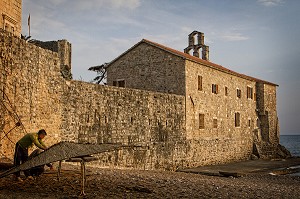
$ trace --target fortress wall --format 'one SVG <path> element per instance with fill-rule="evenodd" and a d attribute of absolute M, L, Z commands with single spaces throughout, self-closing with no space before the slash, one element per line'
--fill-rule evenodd
<path fill-rule="evenodd" d="M 40 128 L 44 128 L 48 132 L 48 136 L 45 138 L 45 142 L 50 145 L 60 140 L 60 134 L 61 116 L 60 112 L 62 105 L 60 101 L 62 91 L 62 87 L 64 80 L 61 75 L 59 61 L 57 53 L 43 49 L 32 44 L 27 43 L 23 40 L 16 37 L 12 37 L 4 31 L 0 30 L 0 84 L 1 94 L 0 99 L 2 103 L 0 103 L 0 116 L 1 120 L 0 133 L 0 137 L 3 138 L 0 142 L 0 156 L 4 156 L 12 158 L 15 144 L 26 132 L 37 132 Z M 18 120 L 15 112 L 18 115 L 23 125 L 18 127 L 14 127 Z M 6 97 L 2 91 L 7 95 L 8 99 Z M 4 137 L 8 131 L 7 137 Z"/>
<path fill-rule="evenodd" d="M 101 157 L 97 165 L 108 166 L 130 167 L 145 169 L 160 169 L 165 168 L 172 169 L 181 164 L 186 155 L 185 136 L 185 113 L 184 108 L 185 104 L 183 96 L 166 94 L 139 90 L 97 85 L 78 81 L 67 81 L 64 87 L 64 95 L 62 103 L 65 105 L 63 109 L 62 139 L 69 141 L 78 141 L 81 143 L 119 143 L 130 146 L 122 151 L 98 155 Z"/>
<path fill-rule="evenodd" d="M 129 146 L 119 151 L 98 154 L 99 161 L 94 164 L 99 166 L 118 167 L 128 167 L 142 169 L 163 169 L 174 170 L 178 168 L 222 163 L 245 159 L 248 159 L 252 152 L 253 138 L 254 131 L 258 129 L 256 122 L 256 100 L 246 98 L 247 86 L 255 88 L 255 82 L 250 81 L 219 72 L 192 62 L 187 62 L 183 67 L 187 67 L 185 76 L 187 83 L 182 86 L 186 89 L 186 96 L 125 88 L 98 85 L 79 81 L 67 80 L 63 77 L 61 69 L 61 60 L 58 53 L 38 47 L 1 31 L 0 36 L 0 87 L 1 91 L 0 122 L 0 157 L 8 157 L 12 158 L 15 142 L 27 132 L 35 132 L 43 127 L 48 133 L 45 142 L 51 145 L 62 140 L 84 143 L 121 143 Z M 268 121 L 260 127 L 268 127 L 272 131 L 276 132 L 277 113 L 276 108 L 276 87 L 262 84 L 252 91 L 265 103 L 257 104 L 268 112 Z M 240 126 L 235 127 L 235 112 L 240 112 Z M 199 129 L 199 116 L 204 113 L 204 129 Z M 203 90 L 198 91 L 198 75 L 202 75 Z M 212 93 L 212 84 L 218 84 L 218 94 Z M 237 98 L 236 93 L 237 88 L 241 89 L 241 98 Z M 16 112 L 23 125 L 15 127 L 18 120 Z M 273 134 L 267 138 L 272 141 L 277 137 Z M 155 50 L 149 47 L 149 53 L 155 54 Z M 228 89 L 228 95 L 225 95 L 225 85 Z M 265 122 L 259 117 L 260 123 Z M 170 60 L 176 59 L 170 55 Z M 180 60 L 174 62 L 179 65 Z M 214 127 L 215 120 L 217 125 Z"/>

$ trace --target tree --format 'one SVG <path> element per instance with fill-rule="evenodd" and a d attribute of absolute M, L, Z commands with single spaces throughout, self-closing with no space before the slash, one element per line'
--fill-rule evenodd
<path fill-rule="evenodd" d="M 92 71 L 97 72 L 97 76 L 91 81 L 94 82 L 97 84 L 102 84 L 100 83 L 106 84 L 107 75 L 107 71 L 106 70 L 109 63 L 104 63 L 104 64 L 96 66 L 93 66 L 88 69 L 88 70 Z"/>
<path fill-rule="evenodd" d="M 23 40 L 28 41 L 31 37 L 32 36 L 28 36 L 21 34 L 21 39 L 25 39 Z"/>

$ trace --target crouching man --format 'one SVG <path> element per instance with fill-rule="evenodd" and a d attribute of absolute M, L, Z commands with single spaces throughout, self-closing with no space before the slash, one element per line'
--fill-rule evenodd
<path fill-rule="evenodd" d="M 28 148 L 32 147 L 34 145 L 39 148 L 43 150 L 46 150 L 47 148 L 45 144 L 44 144 L 42 140 L 47 134 L 45 130 L 43 128 L 36 133 L 29 133 L 27 134 L 16 143 L 14 158 L 14 166 L 17 166 L 27 161 L 28 159 Z M 20 171 L 19 171 L 15 173 L 16 180 L 20 182 L 22 182 L 23 181 L 20 176 Z M 33 179 L 33 177 L 29 174 L 28 170 L 26 171 L 24 171 L 25 176 L 29 177 L 27 178 L 29 179 Z"/>

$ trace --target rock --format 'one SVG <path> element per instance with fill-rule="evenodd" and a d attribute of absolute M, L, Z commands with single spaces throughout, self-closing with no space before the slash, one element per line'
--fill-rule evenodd
<path fill-rule="evenodd" d="M 225 177 L 241 177 L 242 175 L 242 174 L 235 172 L 231 172 L 219 171 L 219 174 Z"/>
<path fill-rule="evenodd" d="M 260 158 L 254 154 L 251 154 L 251 160 L 256 160 Z"/>

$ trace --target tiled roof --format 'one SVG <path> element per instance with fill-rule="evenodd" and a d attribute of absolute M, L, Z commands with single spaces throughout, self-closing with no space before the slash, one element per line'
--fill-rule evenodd
<path fill-rule="evenodd" d="M 168 52 L 172 54 L 183 58 L 206 66 L 232 75 L 246 79 L 251 81 L 260 82 L 267 84 L 274 85 L 272 86 L 277 86 L 279 85 L 266 81 L 262 80 L 249 76 L 242 74 L 236 72 L 226 68 L 220 65 L 202 59 L 188 54 L 171 48 L 165 46 L 151 41 L 146 39 L 142 39 L 142 40 L 123 53 L 112 61 L 110 63 L 108 66 L 110 65 L 121 57 L 126 54 L 131 50 L 137 46 L 142 43 L 146 43 L 152 46 L 156 47 L 160 49 Z"/>
<path fill-rule="evenodd" d="M 253 81 L 260 82 L 276 86 L 278 86 L 279 85 L 266 81 L 262 80 L 249 76 L 242 74 L 236 72 L 226 68 L 220 65 L 202 59 L 188 54 L 171 48 L 165 46 L 151 41 L 149 40 L 144 39 L 140 42 L 144 42 L 153 46 L 157 47 L 161 49 L 169 52 L 173 54 L 181 57 L 188 60 L 196 62 L 220 71 L 233 75 L 239 77 L 249 80 Z"/>

